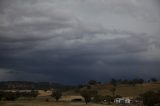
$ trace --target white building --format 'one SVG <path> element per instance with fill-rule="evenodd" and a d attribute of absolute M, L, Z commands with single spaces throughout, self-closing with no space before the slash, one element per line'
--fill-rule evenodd
<path fill-rule="evenodd" d="M 131 99 L 127 98 L 125 98 L 125 104 L 130 104 L 131 103 Z"/>
<path fill-rule="evenodd" d="M 132 101 L 128 98 L 116 98 L 115 100 L 114 98 L 114 103 L 119 104 L 130 104 L 131 102 Z"/>

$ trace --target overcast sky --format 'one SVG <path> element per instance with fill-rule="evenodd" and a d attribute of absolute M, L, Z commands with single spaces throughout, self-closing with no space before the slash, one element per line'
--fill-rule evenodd
<path fill-rule="evenodd" d="M 18 80 L 41 81 L 51 81 L 70 84 L 85 82 L 90 79 L 93 79 L 101 81 L 106 81 L 112 78 L 143 78 L 160 77 L 160 0 L 0 0 L 0 80 Z"/>

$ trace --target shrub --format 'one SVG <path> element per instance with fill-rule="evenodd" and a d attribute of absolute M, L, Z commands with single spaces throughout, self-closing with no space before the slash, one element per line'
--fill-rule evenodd
<path fill-rule="evenodd" d="M 145 92 L 145 93 L 141 95 L 144 105 L 149 106 L 154 106 L 155 104 L 159 104 L 160 106 L 159 102 L 160 104 L 160 91 L 147 91 L 149 92 Z"/>
<path fill-rule="evenodd" d="M 55 98 L 57 102 L 61 97 L 62 95 L 62 92 L 59 90 L 57 90 L 51 93 L 53 94 L 51 96 Z"/>
<path fill-rule="evenodd" d="M 105 97 L 100 95 L 96 95 L 93 100 L 93 101 L 97 103 L 101 102 L 105 100 Z"/>

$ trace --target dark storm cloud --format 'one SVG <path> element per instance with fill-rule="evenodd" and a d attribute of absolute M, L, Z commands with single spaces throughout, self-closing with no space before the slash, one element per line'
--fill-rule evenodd
<path fill-rule="evenodd" d="M 160 60 L 159 56 L 160 52 L 159 33 L 160 33 L 158 29 L 160 20 L 156 17 L 159 16 L 157 6 L 153 7 L 156 3 L 142 0 L 119 1 L 119 0 L 108 1 L 100 0 L 83 0 L 72 1 L 74 0 L 63 1 L 53 0 L 55 1 L 48 0 L 44 1 L 40 0 L 18 0 L 12 1 L 6 0 L 2 0 L 0 4 L 0 18 L 0 66 L 1 80 L 27 80 L 50 81 L 54 81 L 70 83 L 79 83 L 90 79 L 105 80 L 113 77 L 122 78 L 126 77 L 127 78 L 142 77 L 146 78 L 153 77 L 158 77 L 160 74 L 158 71 L 160 69 L 159 64 Z M 151 9 L 147 8 L 151 5 Z"/>

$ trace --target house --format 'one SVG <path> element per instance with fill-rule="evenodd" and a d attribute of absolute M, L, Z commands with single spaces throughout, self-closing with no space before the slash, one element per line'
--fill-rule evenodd
<path fill-rule="evenodd" d="M 114 103 L 119 104 L 130 104 L 131 103 L 131 99 L 127 98 L 115 98 L 114 101 Z"/>
<path fill-rule="evenodd" d="M 123 98 L 115 98 L 114 101 L 114 103 L 119 104 L 125 104 L 125 99 Z"/>
<path fill-rule="evenodd" d="M 125 104 L 130 104 L 131 103 L 131 99 L 127 98 L 125 98 Z"/>

